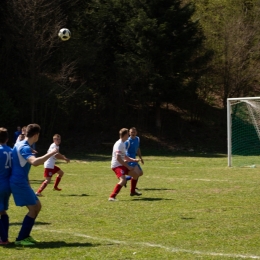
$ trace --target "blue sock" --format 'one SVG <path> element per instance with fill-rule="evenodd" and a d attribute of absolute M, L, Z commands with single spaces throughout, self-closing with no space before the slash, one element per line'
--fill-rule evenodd
<path fill-rule="evenodd" d="M 2 241 L 4 241 L 4 242 L 8 239 L 9 227 L 9 216 L 6 214 L 2 215 L 1 216 L 1 221 L 3 225 L 5 232 L 6 235 L 5 236 L 1 236 Z"/>
<path fill-rule="evenodd" d="M 21 229 L 18 236 L 16 240 L 19 241 L 24 239 L 30 236 L 30 233 L 32 229 L 35 222 L 35 219 L 30 217 L 26 215 L 23 221 Z"/>
<path fill-rule="evenodd" d="M 0 236 L 2 241 L 6 242 L 7 238 L 7 234 L 5 229 L 4 226 L 4 225 L 1 219 L 0 220 Z"/>
<path fill-rule="evenodd" d="M 131 180 L 132 177 L 130 176 L 126 176 L 126 180 L 128 181 Z"/>

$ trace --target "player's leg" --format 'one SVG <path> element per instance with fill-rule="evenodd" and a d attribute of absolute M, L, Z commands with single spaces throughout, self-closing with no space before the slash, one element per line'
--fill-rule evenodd
<path fill-rule="evenodd" d="M 51 181 L 52 175 L 52 173 L 50 177 L 45 174 L 43 175 L 47 176 L 44 181 L 43 181 L 41 185 L 35 194 L 38 196 L 42 196 L 42 192 L 47 186 Z M 44 169 L 47 170 L 49 169 Z"/>
<path fill-rule="evenodd" d="M 0 245 L 5 245 L 9 243 L 8 239 L 9 233 L 9 217 L 7 213 L 8 207 L 9 205 L 10 191 L 9 189 L 5 191 L 2 190 L 0 197 Z"/>
<path fill-rule="evenodd" d="M 115 173 L 117 177 L 119 180 L 119 182 L 117 183 L 109 197 L 109 201 L 115 201 L 115 199 L 117 195 L 120 191 L 123 186 L 124 186 L 126 182 L 126 178 L 125 174 L 126 174 L 128 169 L 126 167 L 122 166 L 118 167 L 117 167 L 113 169 L 112 169 Z"/>
<path fill-rule="evenodd" d="M 28 190 L 24 195 L 23 199 L 24 203 L 30 203 L 25 206 L 27 207 L 29 211 L 27 215 L 24 218 L 21 229 L 15 242 L 16 245 L 28 246 L 33 245 L 35 244 L 36 240 L 31 237 L 30 234 L 35 222 L 35 220 L 39 213 L 41 209 L 41 204 L 37 197 L 32 192 L 31 194 Z M 23 202 L 20 200 L 19 206 L 23 206 Z"/>
<path fill-rule="evenodd" d="M 124 186 L 127 187 L 127 181 L 131 180 L 132 177 L 127 175 L 126 178 L 126 182 Z"/>
<path fill-rule="evenodd" d="M 138 163 L 137 165 L 140 170 L 140 174 L 137 180 L 138 183 L 139 177 L 143 175 L 143 171 L 140 165 Z M 137 186 L 136 188 L 134 189 L 138 190 Z M 137 183 L 135 184 L 137 185 Z"/>
<path fill-rule="evenodd" d="M 133 178 L 129 175 L 127 175 L 126 178 L 126 184 L 123 186 L 127 187 L 127 182 Z M 137 162 L 128 162 L 128 165 L 132 167 L 133 167 L 138 164 L 137 163 Z"/>
<path fill-rule="evenodd" d="M 139 177 L 141 176 L 142 172 L 139 167 L 139 165 L 135 165 L 132 170 L 128 172 L 128 175 L 132 177 L 131 182 L 130 196 L 136 196 L 134 195 L 139 196 L 143 194 L 141 193 L 137 191 L 136 192 L 136 187 L 138 180 Z"/>
<path fill-rule="evenodd" d="M 8 220 L 8 226 L 9 228 L 9 219 L 7 214 L 6 211 L 0 211 L 0 245 L 4 245 L 9 243 L 8 240 L 8 229 L 6 226 L 5 221 L 6 220 Z"/>
<path fill-rule="evenodd" d="M 64 173 L 59 167 L 55 166 L 55 173 L 57 170 L 57 177 L 56 177 L 53 190 L 61 191 L 63 189 L 58 188 L 59 182 L 60 184 L 61 179 L 64 174 Z"/>

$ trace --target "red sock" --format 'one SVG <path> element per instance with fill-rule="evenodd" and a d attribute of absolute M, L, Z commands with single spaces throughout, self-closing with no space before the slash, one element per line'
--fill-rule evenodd
<path fill-rule="evenodd" d="M 39 189 L 38 188 L 37 193 L 41 193 L 46 187 L 48 184 L 46 179 L 41 185 Z"/>
<path fill-rule="evenodd" d="M 55 181 L 54 188 L 57 188 L 60 181 L 61 181 L 61 177 L 57 176 Z"/>
<path fill-rule="evenodd" d="M 136 180 L 132 178 L 131 181 L 131 188 L 130 192 L 133 193 L 135 193 L 135 189 L 137 184 L 138 179 L 136 179 Z"/>
<path fill-rule="evenodd" d="M 114 189 L 110 196 L 111 198 L 115 198 L 116 196 L 120 191 L 122 187 L 121 185 L 117 184 Z"/>

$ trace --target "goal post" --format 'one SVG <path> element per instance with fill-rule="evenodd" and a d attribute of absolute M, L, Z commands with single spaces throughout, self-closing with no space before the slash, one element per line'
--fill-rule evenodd
<path fill-rule="evenodd" d="M 245 97 L 241 98 L 227 98 L 227 132 L 228 166 L 249 167 L 253 168 L 260 164 L 260 97 Z"/>

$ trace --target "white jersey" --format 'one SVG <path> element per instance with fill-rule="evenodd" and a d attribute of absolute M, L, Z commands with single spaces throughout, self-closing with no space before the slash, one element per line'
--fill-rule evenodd
<path fill-rule="evenodd" d="M 126 154 L 126 150 L 124 142 L 123 143 L 121 139 L 120 139 L 114 144 L 113 148 L 111 164 L 111 168 L 115 168 L 122 165 L 122 164 L 119 163 L 117 159 L 117 157 L 118 153 L 121 157 L 123 161 L 124 159 Z"/>
<path fill-rule="evenodd" d="M 53 156 L 48 159 L 48 160 L 44 162 L 44 168 L 53 169 L 56 161 L 55 155 L 53 155 Z M 47 152 L 48 153 L 54 150 L 55 149 L 59 150 L 59 146 L 58 146 L 54 143 L 52 143 L 49 148 Z"/>

